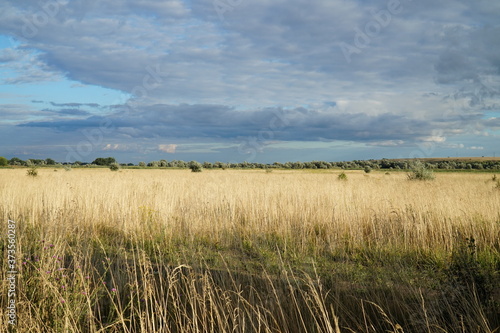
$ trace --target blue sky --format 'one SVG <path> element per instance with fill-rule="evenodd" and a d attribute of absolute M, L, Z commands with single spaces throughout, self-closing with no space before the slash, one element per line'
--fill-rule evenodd
<path fill-rule="evenodd" d="M 0 155 L 25 159 L 50 157 L 62 162 L 91 161 L 98 157 L 114 156 L 121 162 L 183 159 L 205 161 L 259 162 L 324 160 L 333 161 L 359 159 L 500 155 L 500 2 L 485 0 L 444 0 L 437 3 L 429 0 L 350 1 L 340 0 L 161 0 L 29 0 L 23 1 L 7 0 L 0 3 Z"/>

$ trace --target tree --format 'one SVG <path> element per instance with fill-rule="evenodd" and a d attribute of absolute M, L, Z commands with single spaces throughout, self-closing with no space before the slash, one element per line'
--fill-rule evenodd
<path fill-rule="evenodd" d="M 176 167 L 182 168 L 186 168 L 188 165 L 186 164 L 188 163 L 182 160 L 178 160 L 177 162 L 176 160 Z"/>
<path fill-rule="evenodd" d="M 219 161 L 216 161 L 213 165 L 214 168 L 217 168 L 226 169 L 227 165 L 226 163 L 223 163 Z"/>
<path fill-rule="evenodd" d="M 16 157 L 13 157 L 13 158 L 9 160 L 9 165 L 26 165 L 26 162 Z"/>
<path fill-rule="evenodd" d="M 91 163 L 93 164 L 103 166 L 109 166 L 113 163 L 117 163 L 116 162 L 115 158 L 112 157 L 104 158 L 99 157 L 101 158 L 97 158 Z"/>
<path fill-rule="evenodd" d="M 8 165 L 8 161 L 5 157 L 1 156 L 0 157 L 0 166 L 6 166 Z"/>
<path fill-rule="evenodd" d="M 46 165 L 55 165 L 56 163 L 56 161 L 50 158 L 47 158 L 45 161 Z"/>

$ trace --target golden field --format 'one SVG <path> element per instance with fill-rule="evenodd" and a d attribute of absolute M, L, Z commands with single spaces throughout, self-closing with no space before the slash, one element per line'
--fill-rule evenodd
<path fill-rule="evenodd" d="M 347 171 L 348 181 L 338 180 L 339 171 L 235 170 L 212 170 L 196 173 L 185 170 L 155 169 L 124 169 L 120 170 L 75 168 L 68 173 L 63 169 L 41 168 L 37 177 L 28 177 L 25 169 L 0 169 L 0 214 L 5 225 L 8 219 L 16 221 L 17 259 L 17 327 L 19 332 L 378 332 L 494 332 L 500 325 L 498 282 L 500 265 L 500 191 L 489 173 L 439 173 L 434 181 L 408 181 L 405 173 Z M 5 310 L 7 300 L 3 295 L 0 303 Z M 0 326 L 7 327 L 4 316 Z M 2 261 L 3 282 L 6 274 Z"/>

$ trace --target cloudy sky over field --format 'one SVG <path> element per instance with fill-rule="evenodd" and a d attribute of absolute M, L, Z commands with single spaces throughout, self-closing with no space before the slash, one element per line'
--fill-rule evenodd
<path fill-rule="evenodd" d="M 59 161 L 91 161 L 97 157 L 115 156 L 120 163 L 167 159 L 265 162 L 307 160 L 335 161 L 356 159 L 500 155 L 500 2 L 488 0 L 398 0 L 382 1 L 354 0 L 46 0 L 5 0 L 0 3 L 0 156 L 23 158 L 53 158 Z"/>

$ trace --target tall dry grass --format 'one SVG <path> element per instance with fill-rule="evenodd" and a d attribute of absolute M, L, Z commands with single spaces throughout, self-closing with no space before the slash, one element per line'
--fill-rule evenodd
<path fill-rule="evenodd" d="M 347 172 L 348 181 L 338 181 L 336 172 L 216 170 L 194 174 L 186 170 L 143 170 L 73 169 L 70 173 L 40 168 L 38 177 L 27 177 L 24 170 L 0 170 L 0 214 L 2 221 L 15 220 L 18 224 L 18 329 L 23 332 L 307 332 L 382 332 L 432 332 L 493 332 L 500 324 L 498 317 L 498 294 L 490 285 L 497 282 L 500 263 L 500 193 L 485 174 L 439 174 L 433 182 L 407 182 L 405 174 Z M 452 255 L 462 248 L 466 249 L 462 257 Z"/>

